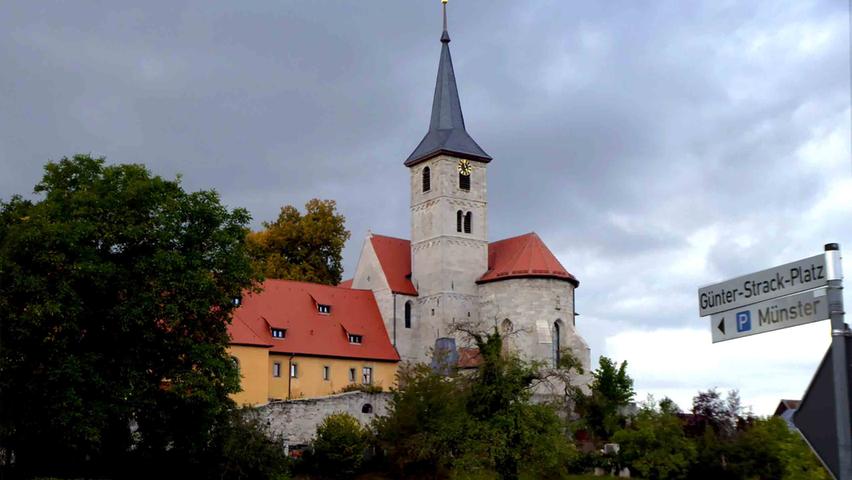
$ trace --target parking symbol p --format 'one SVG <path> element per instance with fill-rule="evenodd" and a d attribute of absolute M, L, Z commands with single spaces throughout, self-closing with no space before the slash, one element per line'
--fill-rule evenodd
<path fill-rule="evenodd" d="M 743 332 L 751 330 L 751 324 L 750 311 L 743 311 L 736 314 L 736 320 L 737 332 Z"/>

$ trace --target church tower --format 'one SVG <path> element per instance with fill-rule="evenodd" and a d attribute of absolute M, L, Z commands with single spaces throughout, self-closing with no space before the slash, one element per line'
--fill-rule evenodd
<path fill-rule="evenodd" d="M 491 158 L 466 132 L 449 46 L 450 39 L 447 29 L 446 6 L 444 1 L 443 10 L 444 27 L 441 39 L 441 53 L 428 132 L 405 162 L 410 171 L 411 193 L 411 237 L 412 281 L 418 293 L 418 316 L 426 327 L 421 341 L 432 347 L 435 339 L 448 336 L 450 326 L 456 321 L 478 321 L 479 302 L 477 280 L 488 268 L 487 204 L 486 171 Z"/>

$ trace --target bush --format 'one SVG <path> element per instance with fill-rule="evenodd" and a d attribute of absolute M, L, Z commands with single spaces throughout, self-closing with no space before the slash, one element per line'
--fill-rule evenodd
<path fill-rule="evenodd" d="M 346 413 L 337 413 L 326 417 L 317 429 L 317 433 L 312 446 L 312 451 L 305 460 L 309 468 L 323 478 L 350 478 L 359 472 L 365 461 L 365 455 L 370 445 L 371 437 L 369 431 L 362 427 L 356 418 Z"/>
<path fill-rule="evenodd" d="M 381 393 L 384 391 L 381 385 L 368 385 L 353 383 L 345 386 L 340 390 L 340 393 L 353 392 L 362 392 L 370 394 L 374 394 Z"/>

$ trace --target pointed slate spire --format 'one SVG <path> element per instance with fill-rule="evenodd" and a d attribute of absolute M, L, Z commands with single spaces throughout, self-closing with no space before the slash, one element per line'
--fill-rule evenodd
<path fill-rule="evenodd" d="M 470 136 L 466 131 L 449 47 L 450 39 L 447 29 L 446 2 L 443 2 L 443 15 L 444 27 L 441 38 L 442 47 L 434 96 L 429 130 L 420 143 L 405 162 L 405 166 L 411 166 L 435 156 L 444 153 L 487 163 L 492 159 Z"/>

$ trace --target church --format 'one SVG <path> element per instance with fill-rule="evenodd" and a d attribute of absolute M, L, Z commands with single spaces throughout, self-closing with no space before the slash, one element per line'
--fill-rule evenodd
<path fill-rule="evenodd" d="M 356 359 L 370 366 L 339 366 L 350 373 L 346 380 L 357 384 L 357 372 L 376 372 L 375 363 L 383 365 L 396 361 L 431 362 L 432 352 L 442 348 L 461 368 L 476 364 L 476 353 L 454 326 L 461 324 L 483 331 L 496 329 L 505 334 L 507 350 L 526 359 L 555 364 L 564 350 L 570 349 L 588 373 L 573 383 L 586 385 L 590 368 L 590 349 L 576 328 L 575 291 L 580 281 L 565 268 L 535 232 L 495 241 L 489 241 L 487 174 L 493 159 L 466 130 L 451 54 L 444 1 L 444 28 L 440 38 L 441 50 L 428 131 L 402 165 L 410 173 L 410 240 L 367 233 L 353 277 L 336 287 L 319 287 L 299 282 L 271 285 L 271 289 L 245 298 L 245 305 L 237 310 L 231 332 L 233 350 L 270 351 L 266 358 L 254 361 L 275 376 L 282 369 L 273 362 L 274 352 L 288 359 L 292 379 L 299 378 L 291 363 L 298 354 L 329 359 L 317 362 L 315 376 L 328 382 L 333 360 Z M 305 351 L 305 343 L 318 344 L 341 342 L 340 352 L 330 348 Z M 335 338 L 314 339 L 317 322 L 336 325 L 322 332 Z M 302 316 L 282 311 L 295 304 L 307 305 Z M 272 386 L 265 393 L 259 387 L 250 404 L 271 396 Z M 392 371 L 385 369 L 384 387 L 392 384 Z M 298 331 L 310 330 L 304 341 L 294 341 Z M 288 380 L 286 398 L 291 398 L 292 380 Z M 370 292 L 370 298 L 350 299 Z M 361 331 L 370 331 L 369 344 Z M 244 389 L 247 377 L 253 374 L 243 371 Z M 274 295 L 288 295 L 284 303 Z M 344 311 L 344 304 L 359 305 Z M 361 322 L 358 332 L 351 325 Z M 247 354 L 237 354 L 240 363 Z M 312 388 L 311 395 L 323 392 Z M 252 380 L 264 385 L 265 379 Z M 308 318 L 319 315 L 326 320 Z M 492 168 L 500 168 L 498 159 Z"/>

